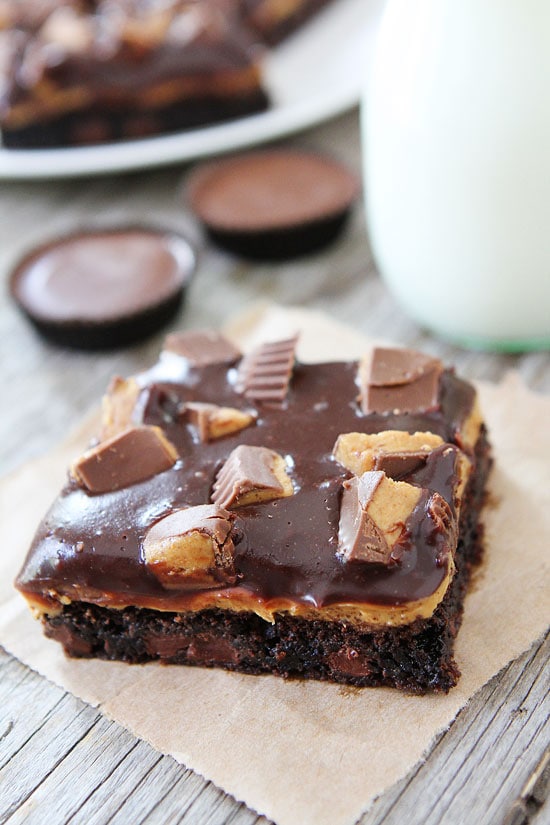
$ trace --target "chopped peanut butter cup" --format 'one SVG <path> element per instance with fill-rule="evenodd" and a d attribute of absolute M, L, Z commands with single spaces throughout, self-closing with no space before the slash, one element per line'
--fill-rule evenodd
<path fill-rule="evenodd" d="M 188 402 L 183 409 L 183 415 L 196 429 L 201 441 L 206 442 L 216 440 L 240 431 L 251 425 L 256 418 L 253 414 L 229 407 L 221 407 L 217 405 L 198 402 Z"/>
<path fill-rule="evenodd" d="M 77 482 L 93 493 L 106 493 L 141 482 L 172 467 L 178 459 L 177 451 L 164 435 L 160 427 L 150 426 L 141 426 L 128 429 L 100 443 L 83 454 L 72 466 L 72 473 Z"/>
<path fill-rule="evenodd" d="M 236 390 L 253 401 L 265 404 L 283 404 L 287 395 L 295 359 L 295 352 L 298 336 L 294 336 L 288 339 L 261 345 L 244 356 L 239 366 L 236 383 Z"/>
<path fill-rule="evenodd" d="M 292 482 L 286 473 L 284 459 L 277 453 L 264 447 L 242 446 L 238 447 L 232 452 L 217 476 L 212 493 L 212 500 L 223 507 L 241 507 L 246 505 L 285 497 L 293 494 Z"/>
<path fill-rule="evenodd" d="M 215 504 L 206 504 L 178 510 L 162 519 L 150 528 L 143 541 L 143 552 L 146 563 L 157 578 L 161 580 L 165 587 L 196 586 L 214 586 L 223 583 L 234 583 L 235 578 L 231 532 L 233 516 L 227 511 Z"/>
<path fill-rule="evenodd" d="M 370 470 L 381 470 L 394 479 L 408 475 L 425 463 L 428 453 L 443 443 L 443 438 L 430 432 L 412 434 L 397 430 L 388 430 L 378 433 L 370 434 L 356 432 L 340 434 L 332 451 L 336 460 L 356 475 L 361 475 Z"/>
<path fill-rule="evenodd" d="M 399 558 L 404 550 L 410 543 L 410 533 L 407 523 L 419 501 L 421 494 L 421 489 L 404 482 L 396 482 L 390 479 L 381 471 L 369 471 L 344 483 L 339 527 L 338 550 L 347 562 L 369 562 L 387 565 Z M 400 551 L 393 552 L 398 545 Z"/>
<path fill-rule="evenodd" d="M 236 361 L 241 355 L 240 351 L 227 339 L 219 333 L 203 330 L 173 333 L 167 336 L 164 346 L 164 351 L 170 352 L 185 358 L 193 367 L 202 367 L 209 364 L 224 363 L 230 363 Z"/>
<path fill-rule="evenodd" d="M 116 375 L 111 381 L 107 392 L 102 401 L 102 426 L 99 440 L 103 441 L 119 433 L 138 422 L 135 410 L 141 390 L 134 378 L 124 379 Z"/>
<path fill-rule="evenodd" d="M 444 367 L 439 360 L 411 350 L 392 349 L 376 347 L 362 363 L 360 369 L 361 405 L 365 413 L 384 413 L 389 412 L 412 413 L 432 410 L 437 408 L 440 402 L 439 391 L 439 380 Z"/>

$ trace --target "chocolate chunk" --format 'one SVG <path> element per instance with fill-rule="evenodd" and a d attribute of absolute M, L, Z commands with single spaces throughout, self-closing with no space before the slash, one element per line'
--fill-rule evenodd
<path fill-rule="evenodd" d="M 86 640 L 81 637 L 75 629 L 64 625 L 53 623 L 45 628 L 45 633 L 47 637 L 60 642 L 63 646 L 67 655 L 75 657 L 88 657 L 93 655 L 93 646 L 92 642 Z"/>
<path fill-rule="evenodd" d="M 233 515 L 216 504 L 206 504 L 177 510 L 154 524 L 147 533 L 143 542 L 143 551 L 146 562 L 154 574 L 168 587 L 194 586 L 201 587 L 223 583 L 234 583 L 235 577 L 233 558 L 233 543 L 231 535 Z"/>
<path fill-rule="evenodd" d="M 159 427 L 151 426 L 140 426 L 131 428 L 102 442 L 86 452 L 74 463 L 71 469 L 73 475 L 80 485 L 92 493 L 102 493 L 114 491 L 143 481 L 172 467 L 178 459 L 176 448 L 168 441 Z"/>
<path fill-rule="evenodd" d="M 243 358 L 239 367 L 236 385 L 236 389 L 246 397 L 257 402 L 282 405 L 286 398 L 295 360 L 295 352 L 298 335 L 288 339 L 261 345 Z"/>
<path fill-rule="evenodd" d="M 357 176 L 331 158 L 303 151 L 277 149 L 250 153 L 202 167 L 193 175 L 187 187 L 191 206 L 205 226 L 213 240 L 221 246 L 245 257 L 263 260 L 276 260 L 301 255 L 328 245 L 343 228 L 351 207 L 359 192 Z"/>
<path fill-rule="evenodd" d="M 187 651 L 187 662 L 191 664 L 208 665 L 218 665 L 221 661 L 227 666 L 236 665 L 239 661 L 239 651 L 234 648 L 228 639 L 216 637 L 215 633 L 204 633 L 196 636 L 191 642 Z"/>
<path fill-rule="evenodd" d="M 407 413 L 424 412 L 439 409 L 439 380 L 443 370 L 443 365 L 438 359 L 410 350 L 376 347 L 360 366 L 361 404 L 364 413 Z"/>
<path fill-rule="evenodd" d="M 175 661 L 179 657 L 185 656 L 187 650 L 190 644 L 192 636 L 180 634 L 168 635 L 161 632 L 143 633 L 143 643 L 150 656 L 156 658 L 167 661 Z"/>
<path fill-rule="evenodd" d="M 212 500 L 223 507 L 237 507 L 288 496 L 293 494 L 292 482 L 286 473 L 284 459 L 277 453 L 264 447 L 258 447 L 241 445 L 234 449 L 218 474 L 213 489 Z"/>
<path fill-rule="evenodd" d="M 372 657 L 367 655 L 363 655 L 356 650 L 346 645 L 336 652 L 332 653 L 328 656 L 328 661 L 330 668 L 338 674 L 350 675 L 355 677 L 368 676 L 375 670 L 376 663 L 373 664 Z"/>
<path fill-rule="evenodd" d="M 173 333 L 167 336 L 164 346 L 164 350 L 186 358 L 193 367 L 202 367 L 210 364 L 225 363 L 231 363 L 237 360 L 241 355 L 240 351 L 228 340 L 221 334 L 205 330 L 197 330 L 177 333 Z"/>
<path fill-rule="evenodd" d="M 180 307 L 184 292 L 195 266 L 195 254 L 185 239 L 172 233 L 143 228 L 126 228 L 106 230 L 87 230 L 42 245 L 25 256 L 15 267 L 10 278 L 11 293 L 18 305 L 42 335 L 59 344 L 82 349 L 97 349 L 123 346 L 145 338 L 167 323 Z"/>
<path fill-rule="evenodd" d="M 406 483 L 391 481 L 382 471 L 370 471 L 344 482 L 340 513 L 338 544 L 338 550 L 346 562 L 364 562 L 388 565 L 398 560 L 406 546 L 407 529 L 406 524 L 409 517 L 418 503 L 421 493 L 420 489 Z M 394 554 L 395 545 L 399 546 Z"/>
<path fill-rule="evenodd" d="M 197 430 L 201 442 L 209 442 L 237 432 L 249 426 L 254 420 L 254 416 L 250 413 L 244 412 L 235 408 L 223 407 L 214 404 L 191 402 L 184 405 L 182 416 L 191 423 Z"/>

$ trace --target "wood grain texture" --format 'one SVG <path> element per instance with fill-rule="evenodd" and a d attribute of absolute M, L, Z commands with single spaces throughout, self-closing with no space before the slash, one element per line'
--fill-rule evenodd
<path fill-rule="evenodd" d="M 550 353 L 539 353 L 512 356 L 469 352 L 430 337 L 401 312 L 376 274 L 366 235 L 362 210 L 357 207 L 346 235 L 326 252 L 284 265 L 249 265 L 205 245 L 184 203 L 181 186 L 187 170 L 172 169 L 96 180 L 8 184 L 0 186 L 0 266 L 5 278 L 11 265 L 31 244 L 84 223 L 151 222 L 186 231 L 200 251 L 200 265 L 178 325 L 219 327 L 229 315 L 258 299 L 322 309 L 370 334 L 424 349 L 454 363 L 466 377 L 497 380 L 510 368 L 518 369 L 530 387 L 550 392 Z M 54 686 L 0 650 L 0 823 L 103 825 L 107 823 L 192 823 L 248 825 L 267 822 L 203 779 L 162 756 L 92 708 Z M 434 745 L 426 761 L 374 803 L 361 825 L 435 825 L 439 823 L 502 823 L 548 745 L 548 695 L 544 669 L 550 659 L 550 640 L 539 643 L 482 689 Z M 0 298 L 0 362 L 5 398 L 0 424 L 0 465 L 4 473 L 48 449 L 66 434 L 97 401 L 113 373 L 130 374 L 155 359 L 163 335 L 130 349 L 99 355 L 81 354 L 54 348 L 41 341 L 15 309 L 4 289 Z M 292 144 L 326 149 L 359 171 L 359 140 L 355 112 L 293 140 Z M 532 814 L 530 822 L 540 825 L 550 819 L 547 806 Z"/>

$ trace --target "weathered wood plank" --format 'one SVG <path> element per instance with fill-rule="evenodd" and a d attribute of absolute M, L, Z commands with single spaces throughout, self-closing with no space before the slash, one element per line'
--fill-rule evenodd
<path fill-rule="evenodd" d="M 135 739 L 127 732 L 120 730 L 116 731 L 115 743 L 109 737 L 113 729 L 112 723 L 96 713 L 93 723 L 87 730 L 75 732 L 72 746 L 60 761 L 55 764 L 28 798 L 21 804 L 12 818 L 14 823 L 29 823 L 29 825 L 41 825 L 46 805 L 54 822 L 67 822 L 75 815 L 90 796 L 90 786 L 96 788 L 109 781 L 116 768 L 136 747 Z M 115 803 L 117 795 L 120 803 L 124 797 L 119 796 L 119 788 L 111 783 L 111 801 Z M 151 754 L 150 760 L 153 764 L 160 759 L 159 755 Z M 143 762 L 135 762 L 140 772 L 144 770 Z"/>
<path fill-rule="evenodd" d="M 77 810 L 65 820 L 73 825 L 80 823 L 84 825 L 98 825 L 112 819 L 144 778 L 160 760 L 166 760 L 167 769 L 174 761 L 162 757 L 144 742 L 138 741 L 126 731 L 121 731 L 115 723 L 109 723 L 106 735 L 110 751 L 119 756 L 118 762 L 113 762 L 114 766 L 104 778 L 99 772 L 94 782 L 89 784 L 87 797 L 80 803 Z M 107 753 L 108 761 L 112 761 L 111 754 Z M 122 733 L 127 740 L 122 742 Z"/>
<path fill-rule="evenodd" d="M 52 814 L 51 822 L 96 825 L 107 823 L 145 822 L 149 825 L 169 822 L 250 825 L 258 820 L 256 815 L 193 773 L 182 768 L 169 757 L 163 757 L 119 727 L 67 694 L 58 699 L 59 690 L 17 663 L 15 667 L 28 676 L 18 684 L 28 684 L 29 693 L 37 695 L 41 688 L 52 693 L 52 707 L 37 730 L 36 718 L 24 714 L 16 723 L 28 731 L 4 771 L 0 771 L 0 822 L 41 824 L 45 805 Z M 428 760 L 381 798 L 361 820 L 361 825 L 398 825 L 407 811 L 408 825 L 450 822 L 500 823 L 543 752 L 548 739 L 548 693 L 543 670 L 550 657 L 550 639 L 545 640 L 508 667 L 481 690 L 434 747 Z M 16 692 L 3 703 L 2 721 L 21 707 Z M 9 741 L 12 735 L 8 729 L 3 738 Z"/>
<path fill-rule="evenodd" d="M 408 825 L 454 822 L 498 823 L 541 756 L 548 739 L 548 698 L 544 670 L 550 658 L 550 636 L 507 667 L 476 695 L 458 717 L 447 733 L 440 738 L 432 750 L 428 761 L 416 769 L 390 793 L 381 798 L 361 821 L 363 825 L 393 825 L 401 822 L 406 810 Z"/>
<path fill-rule="evenodd" d="M 29 734 L 23 747 L 16 750 L 13 755 L 0 771 L 0 809 L 4 818 L 8 818 L 20 808 L 40 785 L 74 748 L 74 742 L 78 741 L 92 729 L 99 719 L 98 713 L 70 695 L 64 693 L 61 699 L 45 714 L 42 722 L 36 727 L 27 728 Z M 9 732 L 4 741 L 9 743 L 11 734 Z M 22 710 L 19 704 L 19 715 Z"/>

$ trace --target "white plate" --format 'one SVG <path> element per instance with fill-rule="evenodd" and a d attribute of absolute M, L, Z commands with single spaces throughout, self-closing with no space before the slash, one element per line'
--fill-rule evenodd
<path fill-rule="evenodd" d="M 293 133 L 339 114 L 357 104 L 367 69 L 366 64 L 384 0 L 339 0 L 322 12 L 293 37 L 269 54 L 264 65 L 265 81 L 274 105 L 266 112 L 219 125 L 164 136 L 97 146 L 40 150 L 11 150 L 0 147 L 0 179 L 31 179 L 91 175 L 153 167 L 225 152 L 261 143 Z"/>

